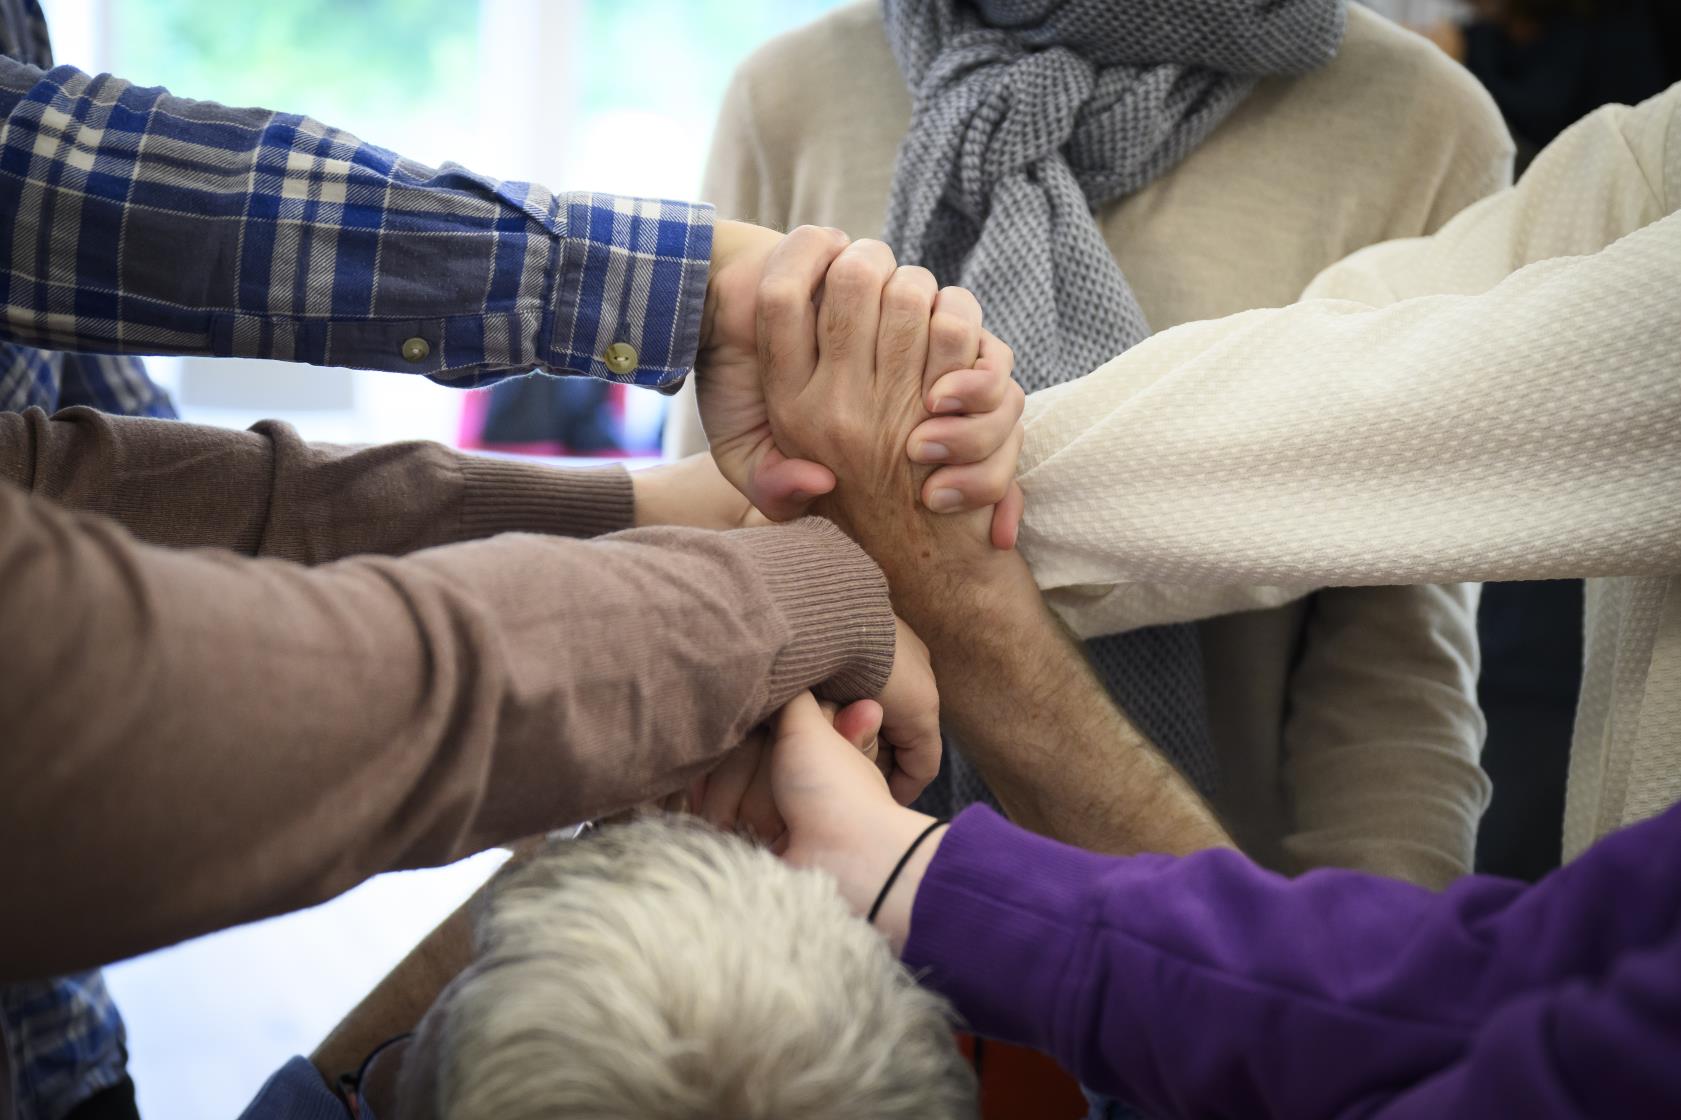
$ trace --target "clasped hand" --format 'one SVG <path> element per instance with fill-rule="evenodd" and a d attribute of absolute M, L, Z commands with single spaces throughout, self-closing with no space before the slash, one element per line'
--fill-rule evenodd
<path fill-rule="evenodd" d="M 807 225 L 786 236 L 734 222 L 720 222 L 703 322 L 697 393 L 702 422 L 720 472 L 772 521 L 795 518 L 836 488 L 837 477 L 910 480 L 908 457 L 935 469 L 922 480 L 919 496 L 928 509 L 950 514 L 999 506 L 992 523 L 994 544 L 1012 548 L 1022 508 L 1013 480 L 1024 396 L 1010 377 L 1013 360 L 1007 347 L 982 331 L 980 306 L 961 288 L 938 289 L 931 274 L 920 268 L 896 269 L 891 251 L 879 241 L 849 242 L 840 232 Z M 822 412 L 812 408 L 812 375 L 819 353 L 819 329 L 827 357 L 846 360 L 850 381 L 822 380 L 823 387 L 845 389 L 873 379 L 878 392 L 844 396 Z M 874 452 L 896 443 L 891 463 Z M 878 328 L 883 359 L 877 380 Z"/>
<path fill-rule="evenodd" d="M 849 242 L 835 231 L 804 226 L 785 237 L 723 223 L 721 237 L 741 237 L 734 248 L 720 244 L 708 297 L 697 396 L 718 469 L 770 518 L 788 519 L 816 505 L 881 560 L 895 534 L 888 527 L 928 516 L 916 508 L 963 515 L 975 510 L 972 535 L 1000 549 L 1012 548 L 1022 508 L 1014 473 L 1021 442 L 1022 392 L 1010 376 L 1014 356 L 984 329 L 977 301 L 961 288 L 940 289 L 927 269 L 898 266 L 887 246 L 875 241 Z M 906 805 L 932 780 L 939 768 L 938 698 L 926 648 L 901 621 L 892 675 L 881 699 L 880 766 L 895 799 Z M 768 785 L 768 758 L 761 733 L 688 791 L 691 807 L 719 825 L 744 825 L 768 840 L 783 830 Z"/>

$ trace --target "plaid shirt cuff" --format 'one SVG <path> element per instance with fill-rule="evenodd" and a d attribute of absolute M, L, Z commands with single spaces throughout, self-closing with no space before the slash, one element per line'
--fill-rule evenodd
<path fill-rule="evenodd" d="M 126 1075 L 127 1054 L 125 1026 L 98 970 L 47 980 L 20 982 L 0 986 L 0 1044 L 8 1045 L 16 1086 L 16 1112 L 18 1120 L 56 1120 L 92 1096 L 121 1082 Z"/>
<path fill-rule="evenodd" d="M 573 192 L 558 198 L 565 220 L 552 327 L 546 358 L 548 366 L 611 381 L 660 388 L 676 387 L 694 366 L 711 258 L 713 211 L 709 205 Z"/>
<path fill-rule="evenodd" d="M 456 166 L 426 167 L 303 116 L 196 102 L 63 66 L 46 73 L 0 57 L 0 331 L 3 341 L 48 350 L 253 357 L 409 373 L 468 388 L 539 369 L 659 388 L 679 383 L 695 360 L 712 247 L 712 210 L 702 205 L 580 193 L 557 196 L 532 184 L 496 181 Z M 27 370 L 10 377 L 14 397 Z"/>

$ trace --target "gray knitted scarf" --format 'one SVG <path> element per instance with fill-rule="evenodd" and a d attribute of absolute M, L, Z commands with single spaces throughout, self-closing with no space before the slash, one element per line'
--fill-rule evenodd
<path fill-rule="evenodd" d="M 1016 350 L 1016 376 L 1029 392 L 1079 377 L 1148 336 L 1147 321 L 1092 216 L 1097 207 L 1140 189 L 1177 164 L 1212 131 L 1264 75 L 1306 72 L 1330 60 L 1342 41 L 1346 0 L 884 0 L 886 34 L 913 96 L 913 120 L 898 152 L 884 236 L 902 262 L 926 265 L 940 280 L 972 289 L 986 311 L 988 327 Z M 1204 793 L 1211 792 L 1217 774 L 1208 732 L 1200 646 L 1192 625 L 1149 628 L 1091 642 L 1088 651 L 1111 693 L 1137 725 Z M 989 797 L 958 750 L 928 799 L 942 813 Z"/>

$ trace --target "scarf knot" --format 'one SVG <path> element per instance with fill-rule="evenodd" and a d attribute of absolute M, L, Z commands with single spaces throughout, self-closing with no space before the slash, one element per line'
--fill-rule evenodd
<path fill-rule="evenodd" d="M 1071 140 L 1080 121 L 1080 108 L 1089 98 L 1097 76 L 1094 68 L 1065 47 L 1032 52 L 1017 51 L 1014 58 L 971 71 L 971 86 L 954 88 L 945 95 L 958 102 L 973 96 L 977 103 L 968 111 L 955 169 L 945 200 L 975 222 L 985 221 L 996 184 L 1016 175 L 1028 174 L 1044 161 L 1054 159 Z"/>
<path fill-rule="evenodd" d="M 941 281 L 969 287 L 986 311 L 988 327 L 1016 350 L 1016 378 L 1031 392 L 1078 377 L 1148 336 L 1145 316 L 1093 217 L 1096 207 L 1143 188 L 1176 165 L 1220 124 L 1262 76 L 1303 72 L 1332 58 L 1341 39 L 1346 0 L 883 0 L 887 38 L 912 95 L 912 120 L 896 159 L 884 235 L 902 262 L 927 265 Z M 1206 795 L 1216 778 L 1197 629 L 1181 624 L 1110 636 L 1089 644 L 1092 662 L 1113 696 L 1141 731 Z M 983 782 L 957 749 L 923 805 L 941 816 L 987 796 Z"/>
<path fill-rule="evenodd" d="M 1143 187 L 1179 162 L 1237 106 L 1259 76 L 1301 72 L 1332 58 L 1342 36 L 1346 0 L 883 0 L 888 41 L 913 94 L 913 120 L 898 153 L 884 234 L 902 261 L 926 264 L 945 282 L 969 286 L 988 311 L 990 328 L 1016 349 L 1018 378 L 1031 390 L 1093 368 L 1148 334 L 1142 313 L 1097 229 L 1092 210 Z"/>

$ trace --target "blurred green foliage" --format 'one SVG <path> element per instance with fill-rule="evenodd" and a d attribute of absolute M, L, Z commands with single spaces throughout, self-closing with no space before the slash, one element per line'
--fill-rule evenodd
<path fill-rule="evenodd" d="M 235 104 L 280 107 L 333 121 L 336 111 L 353 104 L 362 120 L 399 120 L 474 93 L 478 27 L 474 3 L 464 0 L 123 0 L 110 5 L 116 51 L 125 78 L 145 84 L 165 85 L 178 95 Z"/>
<path fill-rule="evenodd" d="M 132 82 L 167 86 L 175 95 L 303 113 L 354 132 L 363 139 L 413 155 L 456 158 L 463 137 L 471 137 L 480 108 L 479 5 L 473 0 L 109 0 L 115 68 Z M 541 0 L 569 10 L 576 28 L 562 56 L 551 59 L 556 95 L 569 100 L 564 110 L 578 121 L 608 111 L 644 111 L 690 123 L 704 135 L 736 64 L 766 39 L 816 17 L 836 5 L 837 0 Z"/>
<path fill-rule="evenodd" d="M 588 0 L 583 23 L 585 49 L 576 55 L 586 71 L 580 84 L 589 111 L 626 108 L 670 110 L 674 96 L 713 106 L 720 101 L 728 79 L 739 59 L 772 36 L 802 24 L 837 6 L 835 0 Z M 713 63 L 696 66 L 696 58 Z"/>

